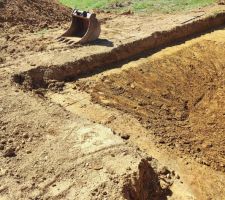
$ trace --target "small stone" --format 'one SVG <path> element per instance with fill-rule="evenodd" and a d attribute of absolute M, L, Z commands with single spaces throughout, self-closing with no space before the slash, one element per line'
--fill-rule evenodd
<path fill-rule="evenodd" d="M 19 151 L 20 150 L 20 146 L 17 146 L 16 149 L 16 151 Z"/>
<path fill-rule="evenodd" d="M 160 145 L 161 144 L 165 144 L 165 142 L 162 138 L 161 140 L 159 140 Z"/>
<path fill-rule="evenodd" d="M 8 141 L 8 143 L 13 143 L 13 139 L 11 137 Z"/>
<path fill-rule="evenodd" d="M 104 190 L 103 195 L 107 195 L 107 192 L 105 191 Z"/>
<path fill-rule="evenodd" d="M 65 86 L 65 82 L 56 82 L 55 85 L 57 87 L 64 87 Z"/>
<path fill-rule="evenodd" d="M 135 88 L 135 85 L 133 83 L 129 86 L 133 89 Z"/>
<path fill-rule="evenodd" d="M 4 62 L 6 60 L 4 58 L 0 57 L 0 64 Z"/>
<path fill-rule="evenodd" d="M 213 146 L 213 144 L 212 143 L 208 143 L 208 144 L 203 145 L 203 148 L 212 148 Z"/>
<path fill-rule="evenodd" d="M 0 150 L 4 150 L 4 145 L 2 144 L 0 144 Z"/>
<path fill-rule="evenodd" d="M 221 163 L 220 166 L 221 167 L 225 167 L 225 164 Z"/>
<path fill-rule="evenodd" d="M 97 194 L 94 192 L 91 193 L 93 197 L 94 196 Z"/>
<path fill-rule="evenodd" d="M 19 135 L 19 132 L 16 128 L 13 132 L 13 135 Z"/>
<path fill-rule="evenodd" d="M 104 83 L 110 83 L 111 81 L 107 79 L 106 80 L 105 78 Z"/>
<path fill-rule="evenodd" d="M 121 134 L 121 138 L 125 140 L 128 140 L 130 137 L 130 135 L 126 134 L 122 135 Z"/>
<path fill-rule="evenodd" d="M 173 169 L 171 172 L 172 176 L 175 176 L 175 171 Z"/>
<path fill-rule="evenodd" d="M 125 170 L 130 171 L 132 169 L 129 167 Z"/>
<path fill-rule="evenodd" d="M 27 154 L 31 154 L 32 153 L 31 150 L 27 150 L 26 152 Z"/>
<path fill-rule="evenodd" d="M 169 174 L 167 174 L 166 177 L 167 179 L 171 179 L 171 175 Z"/>
<path fill-rule="evenodd" d="M 9 34 L 8 36 L 7 34 L 5 37 L 6 40 L 9 40 L 10 38 Z"/>
<path fill-rule="evenodd" d="M 23 136 L 23 138 L 28 139 L 29 137 L 30 136 L 26 133 L 24 133 Z"/>
<path fill-rule="evenodd" d="M 168 189 L 169 185 L 168 183 L 163 180 L 160 180 L 160 185 L 163 190 L 164 190 Z"/>
<path fill-rule="evenodd" d="M 3 155 L 5 157 L 15 157 L 16 155 L 14 148 L 10 148 L 6 149 L 6 150 Z"/>
<path fill-rule="evenodd" d="M 7 142 L 4 138 L 2 141 L 1 139 L 1 144 L 5 145 Z"/>
<path fill-rule="evenodd" d="M 1 168 L 0 169 L 0 177 L 5 176 L 7 174 L 8 170 Z"/>
<path fill-rule="evenodd" d="M 180 179 L 180 177 L 177 173 L 176 178 L 176 179 Z"/>
<path fill-rule="evenodd" d="M 33 137 L 40 137 L 40 135 L 41 134 L 37 133 L 32 134 L 35 136 Z"/>
<path fill-rule="evenodd" d="M 161 168 L 163 169 L 160 170 L 160 174 L 165 175 L 169 174 L 170 173 L 169 169 L 165 166 Z"/>
<path fill-rule="evenodd" d="M 100 165 L 96 165 L 98 166 L 94 166 L 93 169 L 98 171 L 99 170 L 103 169 L 104 168 Z"/>
<path fill-rule="evenodd" d="M 145 159 L 148 161 L 152 161 L 154 159 L 150 156 L 149 156 Z"/>
<path fill-rule="evenodd" d="M 13 49 L 10 50 L 9 53 L 12 54 L 17 50 L 13 48 Z"/>

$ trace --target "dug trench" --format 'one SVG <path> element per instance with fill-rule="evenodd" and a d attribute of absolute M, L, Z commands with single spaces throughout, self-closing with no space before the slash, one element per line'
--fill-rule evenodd
<path fill-rule="evenodd" d="M 152 141 L 156 144 L 156 148 L 172 152 L 180 157 L 185 157 L 188 161 L 182 159 L 181 163 L 186 164 L 194 162 L 189 170 L 197 181 L 193 185 L 202 200 L 213 196 L 213 192 L 223 196 L 221 185 L 224 179 L 225 163 L 224 141 L 225 119 L 224 107 L 225 87 L 224 77 L 225 73 L 225 62 L 224 53 L 225 33 L 223 28 L 195 39 L 190 40 L 183 44 L 164 49 L 159 52 L 148 57 L 129 62 L 123 66 L 114 64 L 115 69 L 105 71 L 82 78 L 78 77 L 99 67 L 103 67 L 136 55 L 141 52 L 167 44 L 174 40 L 185 38 L 200 31 L 206 31 L 211 25 L 218 26 L 224 23 L 224 15 L 219 15 L 200 20 L 167 32 L 157 33 L 147 39 L 121 47 L 109 53 L 95 55 L 64 66 L 56 66 L 51 68 L 39 67 L 13 76 L 13 80 L 26 89 L 36 89 L 40 95 L 40 88 L 47 89 L 46 97 L 59 104 L 68 110 L 91 120 L 108 126 L 124 139 L 138 145 L 147 152 L 154 152 Z M 66 84 L 57 82 L 71 80 Z M 199 167 L 199 171 L 192 168 Z M 196 173 L 203 170 L 203 174 Z M 212 186 L 215 182 L 218 186 Z M 176 162 L 180 163 L 178 158 Z M 196 184 L 199 188 L 195 188 Z"/>
<path fill-rule="evenodd" d="M 224 46 L 225 40 L 225 30 L 221 29 L 189 41 L 183 44 L 167 48 L 149 57 L 130 62 L 119 68 L 112 69 L 89 77 L 82 78 L 77 81 L 67 83 L 62 91 L 57 91 L 57 87 L 53 88 L 56 91 L 48 91 L 46 95 L 51 101 L 61 105 L 67 110 L 89 119 L 95 122 L 103 124 L 111 128 L 116 134 L 154 156 L 159 160 L 170 166 L 184 176 L 188 179 L 194 190 L 199 190 L 200 195 L 199 199 L 204 199 L 210 197 L 214 193 L 224 195 L 221 184 L 221 180 L 225 178 L 224 174 L 225 168 L 224 145 L 225 115 L 224 110 L 225 84 L 224 80 L 225 70 Z"/>
<path fill-rule="evenodd" d="M 23 87 L 28 90 L 42 88 L 47 88 L 51 81 L 51 80 L 62 81 L 70 81 L 75 80 L 80 77 L 102 69 L 103 70 L 112 67 L 116 65 L 121 65 L 131 60 L 137 59 L 142 57 L 167 46 L 172 45 L 179 43 L 203 33 L 217 28 L 225 24 L 225 12 L 220 12 L 218 13 L 210 14 L 209 16 L 201 18 L 196 20 L 194 19 L 189 22 L 185 22 L 181 25 L 173 28 L 167 31 L 159 31 L 155 32 L 149 36 L 129 43 L 123 44 L 109 51 L 101 53 L 91 55 L 77 60 L 73 62 L 66 63 L 62 65 L 44 66 L 39 66 L 35 68 L 31 69 L 27 71 L 23 71 L 13 76 L 13 81 L 17 83 Z"/>
<path fill-rule="evenodd" d="M 185 47 L 177 52 L 157 58 L 148 58 L 138 63 L 130 63 L 120 72 L 114 74 L 106 75 L 102 78 L 91 84 L 87 81 L 81 81 L 77 83 L 78 88 L 90 92 L 93 102 L 106 106 L 118 109 L 133 116 L 138 119 L 143 126 L 149 130 L 158 138 L 160 144 L 166 144 L 172 148 L 176 148 L 183 152 L 192 156 L 203 164 L 210 166 L 217 170 L 225 171 L 225 153 L 224 149 L 225 143 L 224 137 L 225 125 L 225 108 L 224 104 L 225 90 L 225 64 L 224 51 L 225 33 L 224 30 L 211 37 L 220 38 L 224 37 L 222 42 L 207 40 L 195 43 L 189 47 Z"/>

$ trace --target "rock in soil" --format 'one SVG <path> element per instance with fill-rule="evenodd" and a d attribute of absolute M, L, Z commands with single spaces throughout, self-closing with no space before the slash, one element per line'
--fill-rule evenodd
<path fill-rule="evenodd" d="M 14 148 L 10 148 L 6 149 L 5 153 L 4 151 L 3 157 L 15 157 L 16 156 L 16 152 L 15 152 Z"/>
<path fill-rule="evenodd" d="M 160 169 L 160 174 L 165 175 L 169 174 L 170 172 L 168 168 L 164 166 L 165 167 L 162 167 L 161 171 Z"/>
<path fill-rule="evenodd" d="M 121 138 L 125 140 L 128 140 L 130 137 L 130 135 L 126 134 L 122 135 L 121 134 Z"/>
<path fill-rule="evenodd" d="M 2 144 L 0 144 L 0 150 L 4 150 L 4 145 Z"/>

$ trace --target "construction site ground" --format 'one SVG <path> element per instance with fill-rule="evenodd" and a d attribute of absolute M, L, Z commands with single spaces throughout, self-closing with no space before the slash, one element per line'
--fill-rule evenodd
<path fill-rule="evenodd" d="M 133 49 L 138 55 L 128 52 L 125 56 L 120 58 L 120 49 L 149 37 L 155 33 L 163 33 L 195 22 L 225 12 L 225 6 L 207 7 L 183 13 L 142 15 L 127 13 L 116 15 L 108 13 L 98 13 L 102 26 L 102 33 L 99 40 L 84 46 L 75 45 L 71 40 L 65 43 L 56 40 L 69 26 L 69 22 L 49 28 L 42 25 L 37 29 L 22 25 L 1 27 L 0 38 L 0 186 L 0 200 L 17 199 L 141 199 L 185 199 L 216 199 L 221 200 L 225 199 L 225 97 L 225 30 L 223 26 L 214 27 L 200 34 L 185 38 L 179 37 L 151 51 Z M 114 61 L 108 66 L 102 66 L 99 57 L 105 54 L 111 54 Z M 87 67 L 82 63 L 91 63 L 90 71 L 84 71 Z M 104 64 L 107 60 L 102 59 Z"/>

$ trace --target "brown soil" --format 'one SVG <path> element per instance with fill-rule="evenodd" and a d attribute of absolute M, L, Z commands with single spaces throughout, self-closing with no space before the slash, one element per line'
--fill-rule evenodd
<path fill-rule="evenodd" d="M 161 58 L 147 58 L 142 61 L 130 62 L 126 71 L 120 62 L 119 69 L 91 75 L 80 81 L 71 82 L 89 70 L 93 72 L 98 67 L 108 63 L 103 61 L 105 55 L 109 55 L 110 63 L 120 61 L 148 49 L 150 43 L 155 47 L 159 44 L 169 43 L 178 36 L 186 37 L 188 35 L 207 30 L 211 27 L 210 22 L 202 19 L 210 15 L 216 27 L 224 22 L 224 13 L 220 14 L 220 19 L 215 21 L 218 11 L 222 11 L 224 7 L 205 8 L 186 13 L 171 15 L 155 15 L 147 16 L 102 14 L 98 15 L 102 23 L 102 32 L 100 40 L 85 46 L 74 46 L 59 42 L 55 39 L 69 27 L 69 23 L 65 23 L 69 18 L 70 12 L 51 1 L 24 1 L 1 1 L 1 19 L 0 46 L 0 199 L 6 200 L 11 199 L 91 199 L 170 199 L 174 200 L 189 199 L 223 199 L 225 193 L 224 189 L 225 177 L 222 166 L 217 163 L 223 164 L 222 149 L 217 144 L 223 145 L 223 136 L 218 140 L 217 133 L 222 130 L 222 112 L 219 107 L 223 101 L 223 58 L 220 52 L 224 43 L 223 34 L 206 38 L 206 42 L 190 45 L 190 51 L 182 46 L 180 51 L 170 56 L 158 56 Z M 198 159 L 206 159 L 200 164 L 192 159 L 184 143 L 185 139 L 192 144 Z M 152 37 L 161 35 L 165 39 L 156 44 L 152 43 Z M 201 131 L 205 131 L 208 135 L 202 144 L 195 141 L 202 141 L 203 135 Z M 189 66 L 188 58 L 195 58 L 194 66 Z M 195 62 L 204 64 L 204 71 L 199 69 Z M 190 131 L 191 141 L 186 132 L 181 134 L 177 130 Z M 27 84 L 26 90 L 21 90 L 19 83 Z M 211 54 L 215 54 L 215 65 L 209 65 L 213 60 Z M 214 121 L 209 118 L 211 112 L 216 114 Z M 205 48 L 214 48 L 209 56 Z M 148 90 L 151 98 L 147 98 L 143 90 Z M 204 73 L 204 79 L 197 79 L 200 73 Z M 196 29 L 189 29 L 187 24 L 194 25 Z M 166 37 L 172 29 L 173 36 Z M 208 123 L 206 127 L 202 126 L 203 121 Z M 210 131 L 214 134 L 216 138 L 211 138 Z M 203 113 L 204 108 L 208 108 L 207 113 Z M 168 85 L 161 81 L 161 79 L 167 81 Z M 179 58 L 184 55 L 184 62 Z M 208 101 L 213 101 L 211 108 Z M 208 159 L 211 166 L 206 166 Z M 143 79 L 149 80 L 148 85 Z M 166 87 L 163 91 L 159 86 Z M 201 121 L 197 126 L 195 121 Z M 161 143 L 155 145 L 155 140 Z M 180 62 L 179 66 L 173 62 Z M 154 87 L 153 92 L 149 86 Z M 170 67 L 165 66 L 165 61 Z M 178 68 L 182 65 L 185 69 Z M 174 74 L 169 73 L 169 68 Z M 180 154 L 182 147 L 184 151 Z"/>
<path fill-rule="evenodd" d="M 8 0 L 2 0 L 0 6 L 0 14 L 1 12 L 0 21 L 2 27 L 7 28 L 12 26 L 19 25 L 19 24 L 25 27 L 29 27 L 29 29 L 37 29 L 38 27 L 43 28 L 48 28 L 49 26 L 53 27 L 55 25 L 59 25 L 66 22 L 70 20 L 70 9 L 64 7 L 58 3 L 54 0 L 12 0 L 14 1 Z"/>
<path fill-rule="evenodd" d="M 88 55 L 82 58 L 82 61 L 79 59 L 72 62 L 66 62 L 61 65 L 57 64 L 52 66 L 53 69 L 49 69 L 49 67 L 42 66 L 38 68 L 26 71 L 24 73 L 20 73 L 14 77 L 14 81 L 27 89 L 47 88 L 49 84 L 49 80 L 59 81 L 63 81 L 67 80 L 71 81 L 76 79 L 81 76 L 93 72 L 102 68 L 109 68 L 115 64 L 119 65 L 124 62 L 129 62 L 127 61 L 138 57 L 138 56 L 142 57 L 144 53 L 151 52 L 174 43 L 184 40 L 188 37 L 192 37 L 200 33 L 211 30 L 213 28 L 217 28 L 224 24 L 225 19 L 225 15 L 223 12 L 219 12 L 212 15 L 195 20 L 191 21 L 187 24 L 182 22 L 179 26 L 175 26 L 168 30 L 158 31 L 154 32 L 146 37 L 140 36 L 140 38 L 133 41 L 129 41 L 124 40 L 123 43 L 116 46 L 109 51 L 104 51 L 100 53 Z M 31 48 L 34 49 L 40 48 L 35 46 L 37 48 Z M 197 17 L 193 17 L 191 19 L 195 18 Z M 142 30 L 143 32 L 146 30 Z M 125 33 L 129 35 L 129 33 Z"/>
<path fill-rule="evenodd" d="M 224 39 L 224 31 L 223 29 L 192 40 L 184 44 L 165 49 L 157 53 L 152 56 L 128 63 L 119 68 L 110 70 L 96 74 L 92 74 L 73 83 L 64 84 L 64 89 L 57 90 L 56 83 L 53 91 L 49 91 L 45 96 L 53 102 L 58 104 L 70 112 L 75 113 L 96 123 L 100 123 L 112 129 L 117 135 L 129 141 L 132 145 L 136 145 L 146 152 L 152 154 L 162 162 L 176 170 L 195 193 L 197 199 L 202 199 L 213 198 L 219 199 L 223 197 L 225 193 L 223 184 L 224 180 L 224 138 L 223 134 L 224 126 L 223 100 L 224 92 L 223 86 L 224 66 L 223 51 Z M 173 196 L 179 199 L 188 199 L 185 197 L 178 197 L 179 194 L 184 194 L 184 190 L 179 186 L 173 189 Z M 131 186 L 132 195 L 136 189 Z"/>
<path fill-rule="evenodd" d="M 224 148 L 225 142 L 223 134 L 225 130 L 225 117 L 224 108 L 225 87 L 224 78 L 225 74 L 224 43 L 224 31 L 219 34 L 214 34 L 208 39 L 202 40 L 176 52 L 172 52 L 170 55 L 160 56 L 154 59 L 148 58 L 139 63 L 135 64 L 130 63 L 129 66 L 135 66 L 118 73 L 106 76 L 100 81 L 95 83 L 91 93 L 94 101 L 121 110 L 134 116 L 159 139 L 159 143 L 168 145 L 194 157 L 200 162 L 219 170 L 225 171 L 225 153 Z M 221 41 L 215 41 L 217 37 L 220 37 Z M 81 86 L 86 86 L 82 82 Z"/>

